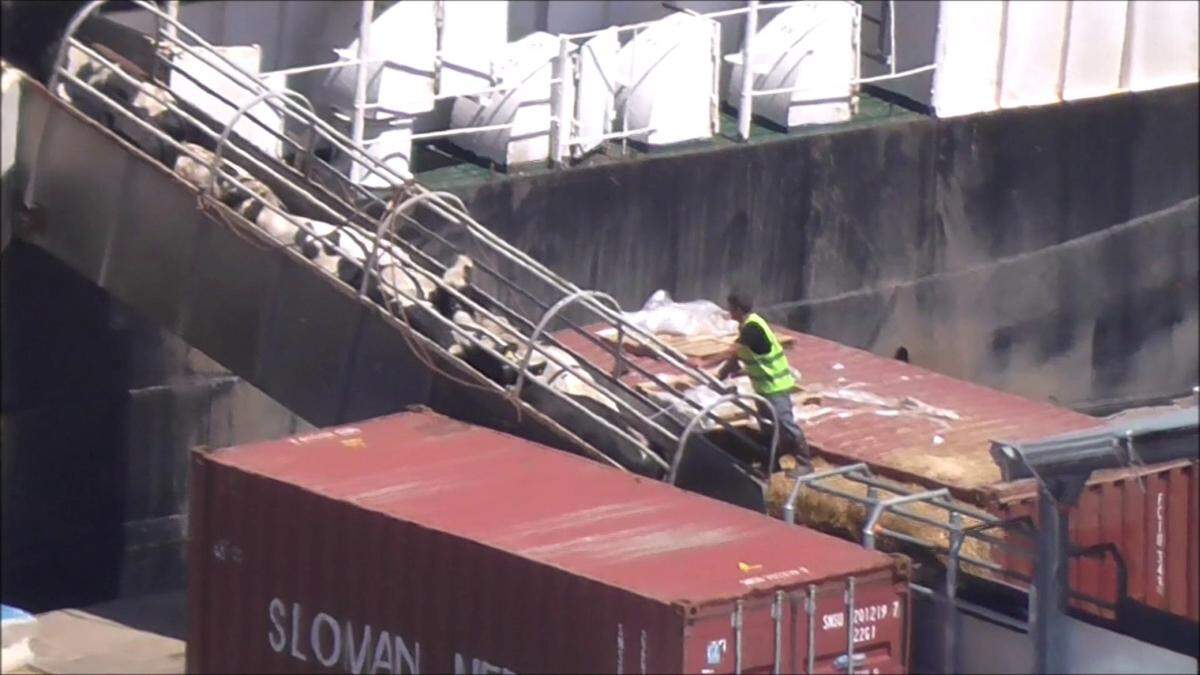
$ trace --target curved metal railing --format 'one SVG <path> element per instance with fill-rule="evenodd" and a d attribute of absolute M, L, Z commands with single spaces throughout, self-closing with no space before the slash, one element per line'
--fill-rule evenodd
<path fill-rule="evenodd" d="M 181 152 L 202 163 L 205 159 L 67 71 L 64 61 L 69 49 L 77 49 L 160 103 L 216 143 L 217 151 L 208 163 L 213 182 L 220 175 L 251 199 L 311 236 L 325 240 L 327 233 L 316 232 L 304 218 L 297 218 L 245 189 L 222 165 L 226 147 L 242 162 L 286 188 L 291 202 L 299 202 L 325 217 L 340 230 L 348 227 L 373 243 L 371 255 L 362 262 L 363 284 L 360 296 L 370 279 L 378 279 L 383 289 L 412 306 L 426 299 L 416 296 L 384 280 L 378 268 L 380 247 L 386 242 L 409 257 L 399 261 L 408 277 L 420 276 L 530 345 L 525 354 L 537 351 L 548 360 L 566 368 L 537 338 L 545 326 L 538 328 L 529 318 L 482 292 L 492 307 L 485 308 L 442 281 L 437 272 L 445 267 L 422 249 L 395 234 L 398 218 L 459 254 L 462 249 L 406 211 L 420 205 L 465 230 L 474 242 L 564 297 L 572 297 L 618 331 L 618 336 L 633 335 L 661 362 L 702 386 L 719 387 L 715 377 L 689 364 L 650 333 L 624 320 L 619 305 L 602 301 L 592 292 L 584 291 L 492 233 L 471 216 L 459 198 L 417 185 L 410 173 L 395 170 L 375 158 L 317 115 L 308 101 L 294 91 L 273 89 L 234 63 L 184 25 L 143 0 L 132 3 L 152 13 L 158 22 L 175 28 L 174 34 L 160 30 L 158 40 L 188 54 L 245 91 L 251 98 L 239 106 L 208 88 L 208 92 L 237 111 L 220 132 L 156 91 L 149 90 L 110 61 L 74 38 L 74 32 L 105 0 L 94 0 L 75 15 L 60 45 L 51 78 L 52 93 L 63 76 Z M 284 143 L 296 149 L 307 166 L 317 161 L 356 198 L 334 193 L 291 165 L 262 159 L 229 140 L 235 124 L 243 117 L 271 132 Z M 580 363 L 597 377 L 597 384 L 625 414 L 644 426 L 675 439 L 680 434 L 655 420 L 668 409 L 620 379 L 579 358 Z M 408 207 L 391 209 L 378 194 L 366 189 L 311 152 L 316 136 L 397 189 L 407 189 L 412 196 L 402 204 Z M 285 133 L 279 135 L 252 112 L 260 102 L 282 116 L 285 121 L 296 121 L 308 128 L 308 141 L 302 146 Z M 548 310 L 548 304 L 487 264 L 477 264 L 494 282 Z M 635 362 L 631 368 L 662 387 L 663 392 L 703 416 L 710 414 Z M 497 359 L 504 356 L 474 337 L 473 333 L 438 315 L 449 332 Z M 645 445 L 564 394 L 560 398 L 599 425 L 637 445 Z M 568 325 L 593 343 L 610 348 L 597 336 L 568 321 Z M 757 443 L 713 415 L 713 419 L 747 443 Z M 337 242 L 329 246 L 343 257 L 353 260 L 353 253 Z M 528 335 L 498 319 L 501 315 L 534 332 Z M 384 216 L 373 218 L 364 213 L 371 206 L 384 207 Z M 544 342 L 572 353 L 551 335 Z M 529 366 L 526 358 L 518 374 L 523 383 Z M 655 463 L 665 467 L 664 459 L 645 448 Z M 194 42 L 195 47 L 184 43 L 180 35 Z M 161 49 L 156 49 L 154 58 L 163 58 Z M 620 363 L 620 339 L 615 349 Z"/>

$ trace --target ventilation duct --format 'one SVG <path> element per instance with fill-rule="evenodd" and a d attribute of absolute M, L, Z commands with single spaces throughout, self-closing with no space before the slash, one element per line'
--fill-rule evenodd
<path fill-rule="evenodd" d="M 793 91 L 754 97 L 753 113 L 784 127 L 842 122 L 850 119 L 857 56 L 855 12 L 853 5 L 843 2 L 808 2 L 788 8 L 773 18 L 754 36 L 752 47 L 753 90 L 793 89 Z M 735 107 L 739 105 L 744 69 L 741 52 L 726 57 L 733 65 L 726 100 Z"/>
<path fill-rule="evenodd" d="M 443 20 L 441 49 L 442 59 L 439 87 L 440 94 L 470 94 L 489 87 L 495 83 L 491 67 L 493 57 L 504 50 L 508 42 L 508 2 L 487 0 L 452 0 L 442 3 Z"/>
<path fill-rule="evenodd" d="M 612 132 L 616 116 L 614 104 L 617 87 L 617 73 L 618 53 L 620 49 L 618 34 L 615 29 L 611 28 L 581 44 L 578 54 L 578 77 L 575 115 L 577 123 L 576 133 L 579 139 L 576 145 L 578 154 L 586 153 L 603 144 L 603 136 Z"/>
<path fill-rule="evenodd" d="M 380 111 L 410 115 L 432 110 L 434 106 L 434 77 L 437 34 L 436 17 L 437 3 L 432 0 L 407 0 L 394 4 L 374 19 L 368 31 L 367 103 L 376 105 Z M 353 110 L 357 72 L 357 65 L 346 65 L 330 71 L 325 83 L 326 100 L 335 108 L 349 116 Z M 347 48 L 334 50 L 340 60 L 351 61 L 358 58 L 359 42 L 357 37 Z"/>
<path fill-rule="evenodd" d="M 185 52 L 175 56 L 169 82 L 170 92 L 194 106 L 222 125 L 232 121 L 237 109 L 205 91 L 201 84 L 239 107 L 253 99 L 254 95 L 202 59 Z M 250 108 L 234 125 L 232 132 L 269 155 L 278 158 L 282 157 L 283 143 L 276 134 L 282 135 L 284 130 L 283 118 L 275 111 L 271 102 L 264 101 Z M 258 45 L 216 47 L 217 51 L 240 68 L 253 75 L 260 73 L 261 51 Z M 282 90 L 283 78 L 269 78 L 265 81 L 272 86 L 279 85 Z"/>
<path fill-rule="evenodd" d="M 618 53 L 618 75 L 620 79 L 616 104 L 623 131 L 646 129 L 630 138 L 652 146 L 709 138 L 713 134 L 712 119 L 714 67 L 713 60 L 715 25 L 712 21 L 690 14 L 679 12 L 652 23 L 633 38 Z"/>
<path fill-rule="evenodd" d="M 504 47 L 490 67 L 494 77 L 496 91 L 459 96 L 455 99 L 451 115 L 451 128 L 456 129 L 509 125 L 505 128 L 459 134 L 453 137 L 454 144 L 480 157 L 504 166 L 549 160 L 550 96 L 552 73 L 552 60 L 558 56 L 561 43 L 557 37 L 545 32 L 536 32 Z"/>

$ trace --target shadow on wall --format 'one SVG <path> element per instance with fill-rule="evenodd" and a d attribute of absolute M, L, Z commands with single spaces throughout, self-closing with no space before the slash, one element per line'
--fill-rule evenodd
<path fill-rule="evenodd" d="M 1189 86 L 953 119 L 923 119 L 821 135 L 632 161 L 541 175 L 501 178 L 459 191 L 479 221 L 584 287 L 609 291 L 627 308 L 637 308 L 655 289 L 666 288 L 676 299 L 721 298 L 735 285 L 757 288 L 759 306 L 776 308 L 767 315 L 794 328 L 888 355 L 905 344 L 914 364 L 1035 398 L 1086 408 L 1090 402 L 1188 391 L 1197 381 L 1197 137 L 1198 88 Z"/>
<path fill-rule="evenodd" d="M 281 436 L 311 427 L 170 334 L 146 323 L 39 249 L 17 241 L 3 253 L 2 348 L 3 358 L 2 455 L 3 519 L 2 580 L 4 601 L 36 611 L 89 604 L 118 597 L 179 589 L 183 586 L 187 453 L 195 446 L 216 447 Z"/>

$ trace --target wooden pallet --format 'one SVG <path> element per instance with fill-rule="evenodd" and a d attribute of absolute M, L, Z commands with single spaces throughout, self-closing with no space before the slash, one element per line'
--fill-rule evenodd
<path fill-rule="evenodd" d="M 734 335 L 724 336 L 703 335 L 699 336 L 681 336 L 660 333 L 654 336 L 682 360 L 695 367 L 706 367 L 728 359 L 733 355 L 736 349 Z M 626 335 L 622 343 L 624 350 L 635 355 L 652 356 L 652 351 L 633 336 Z M 598 332 L 598 336 L 611 343 L 615 343 L 617 339 L 616 329 L 609 328 Z M 780 337 L 780 343 L 785 347 L 794 342 L 794 337 L 785 335 Z"/>

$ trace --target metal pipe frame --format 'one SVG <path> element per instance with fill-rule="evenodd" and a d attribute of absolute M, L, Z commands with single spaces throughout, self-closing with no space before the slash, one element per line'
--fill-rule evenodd
<path fill-rule="evenodd" d="M 739 674 L 742 672 L 742 665 L 743 617 L 744 607 L 742 598 L 738 598 L 735 605 L 735 609 L 732 618 L 732 626 L 734 630 L 734 641 L 735 645 L 734 650 L 734 673 Z"/>
<path fill-rule="evenodd" d="M 256 76 L 249 73 L 220 53 L 213 46 L 183 24 L 162 13 L 156 6 L 145 0 L 131 0 L 131 4 L 148 11 L 160 21 L 165 20 L 172 26 L 179 29 L 202 49 L 198 50 L 176 39 L 172 43 L 182 51 L 197 58 L 204 64 L 252 94 L 256 94 L 272 90 Z M 291 116 L 315 127 L 321 131 L 323 137 L 340 150 L 352 154 L 357 152 L 368 161 L 389 170 L 363 151 L 348 147 L 349 141 L 341 137 L 340 133 L 322 120 L 311 109 L 311 105 L 302 107 L 289 98 L 280 99 L 284 106 L 286 115 L 289 107 Z M 91 10 L 90 6 L 80 10 L 80 15 Z M 74 28 L 64 36 L 64 40 L 73 35 Z M 93 0 L 101 4 L 107 0 Z M 215 62 L 208 59 L 215 56 Z M 223 100 L 233 106 L 228 100 Z"/>
<path fill-rule="evenodd" d="M 187 148 L 150 124 L 138 118 L 111 99 L 65 70 L 61 68 L 61 72 L 71 80 L 97 96 L 144 128 L 170 143 L 174 144 L 180 151 L 192 157 L 198 161 L 202 161 L 200 157 L 187 150 Z M 319 236 L 302 220 L 297 220 L 294 216 L 278 209 L 265 200 L 241 186 L 239 178 L 221 169 L 218 162 L 214 168 L 216 173 L 229 181 L 247 194 L 248 198 L 253 199 L 274 212 L 285 218 L 300 230 L 315 237 Z M 480 341 L 468 331 L 449 320 L 437 315 L 439 320 L 453 332 L 461 336 L 468 342 L 488 353 L 499 360 L 504 357 Z M 636 445 L 636 440 L 579 404 L 568 396 L 555 391 L 551 390 L 563 400 L 615 433 L 623 436 Z M 620 465 L 603 453 L 596 454 L 608 463 L 624 470 Z M 391 290 L 397 295 L 402 295 L 415 305 L 416 300 L 393 286 Z M 321 268 L 291 249 L 302 261 L 323 272 Z M 335 245 L 336 250 L 344 257 L 351 258 L 347 251 Z M 439 352 L 444 352 L 447 357 L 451 355 L 438 345 Z M 492 383 L 498 391 L 504 392 L 503 388 Z M 79 44 L 81 48 L 87 51 L 92 50 Z M 429 275 L 437 284 L 441 281 Z M 445 286 L 448 291 L 455 292 L 453 288 Z M 201 128 L 208 129 L 202 125 L 197 124 Z M 548 360 L 553 356 L 547 355 Z M 407 324 L 400 324 L 408 328 Z M 464 300 L 470 300 L 459 296 Z"/>
<path fill-rule="evenodd" d="M 846 579 L 846 590 L 845 594 L 846 602 L 846 608 L 847 650 L 845 655 L 847 660 L 846 671 L 848 675 L 853 675 L 854 671 L 854 620 L 856 581 L 855 576 L 851 575 Z"/>
<path fill-rule="evenodd" d="M 811 675 L 814 673 L 815 655 L 815 632 L 816 602 L 818 587 L 814 584 L 810 584 L 808 588 L 808 592 L 805 605 L 805 609 L 807 618 L 807 636 L 806 651 L 807 660 L 805 673 Z"/>
<path fill-rule="evenodd" d="M 863 463 L 857 463 L 823 471 L 811 473 L 797 478 L 783 508 L 784 520 L 790 524 L 795 524 L 795 506 L 801 488 L 824 478 L 847 474 L 851 472 L 867 469 L 867 465 Z"/>
<path fill-rule="evenodd" d="M 295 94 L 295 92 L 289 91 L 288 92 L 294 96 L 298 97 L 301 102 L 305 104 L 306 107 L 308 107 L 308 112 L 311 112 L 311 104 L 309 103 L 300 96 Z M 253 160 L 252 157 L 247 157 L 253 162 L 260 168 L 263 168 L 276 178 L 282 178 L 273 172 L 270 172 L 270 171 L 261 165 L 263 164 Z M 310 201 L 311 202 L 315 204 L 320 208 L 322 208 L 327 211 L 331 214 L 336 216 L 337 218 L 337 214 L 334 213 L 334 211 L 330 211 L 324 204 L 317 202 L 313 202 L 311 198 Z M 196 120 L 195 120 L 188 115 L 185 114 L 185 118 L 186 116 L 192 123 L 203 127 L 203 125 L 199 125 Z M 251 115 L 251 119 L 255 121 L 261 126 L 263 126 L 262 123 Z M 312 124 L 314 120 L 310 119 L 311 120 L 306 120 L 309 121 L 311 125 Z M 295 189 L 295 185 L 288 185 L 294 189 Z M 135 79 L 130 81 L 135 83 L 136 84 L 137 84 Z M 268 92 L 264 92 L 264 96 L 269 93 Z M 299 192 L 304 193 L 304 191 L 300 190 L 298 190 Z M 222 73 L 225 74 L 228 78 L 228 73 Z M 108 62 L 101 59 L 99 60 L 106 62 Z M 280 213 L 280 211 L 276 211 L 276 213 Z M 289 141 L 291 140 L 286 138 L 288 142 Z M 281 136 L 275 135 L 279 138 Z M 281 213 L 281 215 L 287 215 L 282 213 Z M 287 183 L 286 179 L 283 180 Z M 339 251 L 343 253 L 345 252 L 343 251 Z M 220 56 L 220 54 L 216 55 Z M 160 101 L 162 101 L 161 99 L 160 97 Z M 123 74 L 125 73 L 120 73 Z M 205 129 L 206 131 L 206 126 Z M 271 209 L 274 210 L 276 209 Z"/>
<path fill-rule="evenodd" d="M 773 622 L 773 656 L 772 675 L 779 675 L 782 671 L 782 636 L 783 604 L 786 598 L 786 593 L 781 590 L 775 593 L 771 611 L 771 615 Z"/>
<path fill-rule="evenodd" d="M 948 496 L 949 492 L 945 487 L 940 489 L 933 490 L 895 497 L 877 502 L 873 508 L 862 530 L 863 536 L 863 545 L 867 548 L 873 549 L 875 545 L 875 528 L 879 519 L 885 512 L 901 504 L 912 502 L 929 500 L 931 498 Z"/>
<path fill-rule="evenodd" d="M 740 140 L 748 142 L 750 135 L 755 76 L 752 62 L 753 54 L 753 43 L 757 30 L 758 6 L 757 0 L 748 0 L 744 23 L 743 47 L 741 51 L 742 61 L 742 78 L 739 102 L 738 117 L 738 132 Z"/>
<path fill-rule="evenodd" d="M 179 142 L 174 140 L 160 130 L 135 116 L 118 103 L 80 80 L 64 68 L 59 72 L 108 104 L 112 108 L 162 139 L 166 140 L 186 154 L 203 164 L 205 160 L 190 152 Z M 234 151 L 264 172 L 301 196 L 307 197 L 310 203 L 340 219 L 338 214 L 320 201 L 312 198 L 307 192 L 274 171 L 234 144 Z M 222 135 L 205 125 L 193 116 L 179 108 L 171 105 L 169 101 L 154 94 L 148 94 L 151 98 L 165 105 L 175 113 L 198 129 L 206 133 L 210 138 L 219 139 Z M 140 88 L 141 83 L 131 76 L 116 68 L 116 66 L 90 48 L 71 38 L 72 46 L 107 67 L 112 68 L 117 76 Z M 218 170 L 219 162 L 210 164 L 210 171 L 217 169 L 216 173 L 230 180 L 234 184 L 240 186 L 240 179 Z M 264 206 L 286 218 L 299 227 L 302 227 L 291 215 L 263 201 Z"/>
<path fill-rule="evenodd" d="M 259 94 L 239 107 L 232 117 L 226 124 L 216 144 L 213 160 L 210 169 L 210 174 L 213 178 L 208 188 L 215 193 L 216 186 L 215 173 L 216 167 L 220 165 L 224 149 L 236 123 L 253 107 L 267 100 L 292 96 L 300 97 L 306 105 L 311 106 L 309 102 L 297 93 L 289 90 L 270 91 Z M 305 162 L 308 163 L 312 148 L 313 131 L 310 124 L 308 136 L 309 137 L 308 150 L 309 154 L 305 156 Z"/>
<path fill-rule="evenodd" d="M 517 381 L 514 386 L 514 394 L 519 396 L 529 367 L 533 346 L 550 322 L 562 309 L 585 296 L 595 297 L 609 303 L 620 310 L 620 305 L 611 295 L 599 291 L 589 290 L 582 290 L 573 293 L 563 298 L 545 312 L 526 341 L 525 348 Z M 621 351 L 623 347 L 624 331 L 619 329 L 615 355 L 614 377 L 618 376 L 622 360 Z M 664 468 L 667 468 L 664 461 Z"/>
<path fill-rule="evenodd" d="M 610 374 L 600 370 L 583 359 L 579 359 L 580 363 L 588 367 L 587 369 L 594 374 L 598 374 L 618 386 L 621 390 L 633 395 L 637 399 L 645 404 L 658 409 L 658 412 L 648 417 L 635 410 L 629 409 L 632 413 L 644 422 L 669 437 L 675 436 L 673 433 L 668 431 L 653 421 L 653 418 L 668 410 L 658 406 L 635 388 L 624 384 L 616 374 Z M 666 390 L 677 394 L 686 401 L 687 399 L 683 395 L 666 386 L 657 376 L 641 367 L 634 362 L 624 362 L 622 352 L 618 351 L 617 358 L 617 364 L 619 368 L 621 364 L 627 363 L 633 367 L 633 369 L 644 375 L 649 379 L 657 383 Z M 534 327 L 533 323 L 529 321 L 519 314 L 506 307 L 502 304 L 497 302 L 493 299 L 497 306 L 504 307 L 512 319 L 526 323 L 529 327 Z M 602 340 L 579 328 L 569 321 L 567 323 L 595 344 L 608 347 Z M 590 299 L 594 296 L 590 293 L 582 291 L 577 291 L 569 295 L 574 300 L 579 300 Z M 450 193 L 438 193 L 438 195 L 444 198 L 461 204 L 461 200 L 456 196 Z M 557 347 L 568 353 L 573 354 L 572 350 L 567 349 L 559 342 L 551 336 L 548 336 L 551 342 Z M 565 369 L 567 367 L 556 359 L 549 355 L 544 351 L 539 351 L 552 362 Z M 439 240 L 457 252 L 462 251 L 439 236 Z M 466 302 L 480 311 L 488 311 L 480 308 L 472 301 L 466 298 L 461 298 Z M 625 324 L 618 324 L 617 329 L 619 335 L 625 328 Z M 754 444 L 747 438 L 739 432 L 739 437 L 749 444 Z M 613 298 L 609 297 L 610 303 L 619 310 L 619 306 Z M 628 408 L 624 401 L 619 398 L 613 399 L 619 404 Z M 737 431 L 718 418 L 717 418 L 726 428 Z M 491 272 L 498 278 L 507 282 L 508 280 L 494 272 Z M 456 297 L 463 297 L 452 289 L 447 289 L 453 291 Z M 546 308 L 546 305 L 538 302 L 539 306 Z M 414 247 L 415 252 L 424 253 Z M 491 269 L 480 265 L 481 269 Z M 519 286 L 514 286 L 515 289 L 521 290 Z M 526 370 L 522 367 L 522 373 Z M 526 293 L 527 297 L 533 298 Z M 619 342 L 623 341 L 622 337 Z M 419 223 L 416 224 L 420 227 Z"/>
<path fill-rule="evenodd" d="M 773 469 L 779 436 L 779 422 L 777 414 L 765 398 L 757 394 L 732 393 L 723 395 L 709 404 L 689 421 L 683 432 L 679 437 L 678 444 L 670 466 L 667 482 L 674 486 L 687 442 L 699 421 L 709 415 L 716 407 L 740 398 L 751 399 L 761 402 L 764 408 L 770 411 L 772 422 L 772 438 L 769 451 L 769 462 L 766 468 L 768 477 Z"/>
<path fill-rule="evenodd" d="M 355 90 L 351 136 L 352 143 L 358 147 L 362 147 L 365 114 L 367 79 L 366 75 L 367 69 L 366 59 L 369 49 L 370 30 L 374 15 L 374 0 L 360 0 L 360 16 L 358 50 L 358 63 L 356 67 Z M 352 164 L 350 172 L 352 176 L 357 165 Z"/>
<path fill-rule="evenodd" d="M 955 597 L 952 602 L 955 608 L 964 612 L 972 614 L 987 620 L 1025 633 L 1029 632 L 1029 624 L 977 604 Z M 910 581 L 909 588 L 923 595 L 935 597 L 939 594 L 934 589 Z"/>
<path fill-rule="evenodd" d="M 445 209 L 443 203 L 435 201 L 426 206 L 448 221 L 463 225 L 467 232 L 484 243 L 507 253 L 512 261 L 528 271 L 538 280 L 565 294 L 573 293 L 582 290 L 507 243 L 472 218 L 459 198 L 448 193 L 442 193 L 449 201 L 457 203 L 458 209 Z M 603 303 L 596 302 L 587 296 L 581 296 L 582 302 L 611 325 L 637 335 L 640 343 L 648 348 L 661 361 L 675 367 L 702 385 L 706 384 L 715 389 L 722 389 L 721 384 L 707 372 L 689 365 L 654 335 L 623 319 L 620 312 L 614 312 Z M 650 373 L 631 361 L 633 367 L 661 387 L 664 391 L 697 410 L 702 407 L 665 384 L 658 376 Z M 541 307 L 546 308 L 544 304 L 534 298 L 526 291 L 493 271 L 493 276 L 504 281 Z M 756 444 L 739 431 L 717 418 L 719 424 L 752 447 Z M 602 344 L 597 337 L 568 322 L 577 331 L 595 344 Z M 759 413 L 741 404 L 740 399 L 737 404 L 745 411 L 761 420 Z M 422 185 L 415 184 L 413 189 L 426 190 Z M 625 388 L 644 399 L 631 388 Z"/>
<path fill-rule="evenodd" d="M 200 60 L 232 80 L 243 88 L 260 94 L 271 90 L 218 52 L 209 44 L 185 26 L 164 16 L 152 4 L 135 0 L 135 4 L 146 9 L 158 17 L 166 18 L 186 35 L 208 51 L 209 55 L 216 57 L 216 63 L 208 59 L 204 53 L 200 53 L 179 41 L 182 50 L 195 56 Z M 462 221 L 476 238 L 507 254 L 510 258 L 542 280 L 565 291 L 574 290 L 565 281 L 535 261 L 507 246 L 505 242 L 489 235 L 484 227 L 470 218 L 463 207 L 459 212 L 463 217 L 449 219 Z M 653 350 L 659 352 L 661 359 L 676 367 L 681 368 L 701 381 L 712 380 L 711 376 L 701 370 L 693 369 L 672 356 L 656 337 L 623 321 L 617 312 L 606 312 L 602 305 L 593 305 L 601 316 L 644 337 L 643 342 Z M 310 110 L 284 96 L 281 100 L 285 115 L 290 115 L 308 123 L 336 147 L 345 151 L 347 142 L 337 131 L 321 120 Z M 364 152 L 350 149 L 351 154 L 360 156 L 381 170 L 404 180 L 389 167 L 376 161 Z M 437 206 L 434 210 L 445 216 L 447 207 L 452 214 L 456 210 L 453 205 L 434 199 Z M 303 190 L 296 189 L 300 194 L 326 212 L 333 213 L 326 205 L 314 199 Z M 246 156 L 253 163 L 279 179 L 279 175 L 268 169 L 252 157 Z M 84 17 L 81 13 L 76 23 L 81 23 Z M 65 45 L 60 47 L 60 54 L 65 51 Z M 336 220 L 340 220 L 339 214 L 334 214 Z M 83 11 L 95 10 L 92 6 Z M 96 6 L 104 0 L 96 0 Z"/>
<path fill-rule="evenodd" d="M 290 221 L 291 219 L 288 215 L 281 212 L 276 209 L 275 209 L 268 204 L 264 204 L 269 208 L 271 208 L 271 210 L 275 211 L 286 218 L 288 218 Z M 190 118 L 190 116 L 186 116 L 189 117 L 189 121 L 193 122 L 193 124 L 197 124 L 196 125 L 206 129 L 207 131 L 207 128 L 197 122 L 194 118 Z M 311 230 L 303 226 L 298 226 L 299 228 L 300 229 L 310 233 L 311 234 L 312 234 Z M 265 169 L 266 169 L 266 167 L 262 167 L 263 166 L 252 158 L 250 158 L 254 163 Z M 317 205 L 326 209 L 327 211 L 328 209 L 325 205 L 318 202 L 317 201 Z M 339 252 L 343 254 L 344 256 L 345 252 L 345 251 L 339 248 Z M 116 105 L 110 100 L 109 100 L 105 97 L 107 101 L 111 104 Z M 278 178 L 279 178 L 279 176 L 268 170 L 269 173 L 273 173 L 271 174 L 274 175 Z M 305 193 L 301 190 L 297 190 L 300 192 L 303 194 Z M 218 172 L 221 173 L 223 175 L 227 175 L 222 172 Z M 284 182 L 287 183 L 286 179 L 285 178 Z M 295 224 L 295 222 L 293 219 L 293 224 Z M 290 186 L 289 184 L 289 186 L 294 188 L 294 186 Z M 99 93 L 97 92 L 96 92 L 97 94 Z"/>
<path fill-rule="evenodd" d="M 635 388 L 626 386 L 611 375 L 597 368 L 585 360 L 579 361 L 592 373 L 610 380 L 644 404 L 657 409 L 656 413 L 644 419 L 650 420 L 668 410 L 659 406 Z M 550 308 L 520 287 L 482 263 L 477 263 L 477 267 L 488 272 L 544 309 Z M 683 395 L 668 387 L 657 376 L 643 368 L 635 362 L 627 362 L 633 369 L 672 393 L 686 400 Z M 462 254 L 460 249 L 433 231 L 429 230 L 407 215 L 402 216 L 458 254 Z M 492 302 L 497 306 L 503 308 L 509 317 L 532 328 L 534 324 L 523 316 L 484 294 Z M 609 346 L 599 338 L 580 328 L 568 320 L 564 320 L 574 329 L 593 343 L 606 348 Z M 546 338 L 555 346 L 569 353 L 573 353 L 552 336 Z M 438 193 L 444 198 L 461 204 L 461 199 L 450 193 Z M 409 246 L 409 252 L 418 254 L 433 262 L 431 258 L 418 248 Z M 738 432 L 739 438 L 752 445 L 751 441 Z M 717 418 L 726 429 L 737 431 Z M 563 367 L 557 359 L 551 358 L 551 361 Z M 674 434 L 663 431 L 668 437 Z M 473 306 L 477 306 L 472 302 L 468 301 Z"/>
<path fill-rule="evenodd" d="M 542 264 L 502 239 L 472 218 L 464 207 L 459 209 L 434 201 L 429 207 L 444 218 L 453 222 L 459 222 L 477 239 L 508 255 L 511 260 L 533 275 L 538 280 L 565 294 L 582 290 L 550 270 Z M 706 385 L 714 389 L 722 389 L 721 383 L 709 373 L 688 364 L 650 332 L 628 322 L 617 312 L 612 312 L 610 308 L 584 297 L 582 301 L 612 325 L 624 327 L 629 333 L 636 336 L 641 344 L 649 349 L 655 358 L 681 371 L 695 380 L 698 385 Z M 680 395 L 681 399 L 698 410 L 701 406 Z M 757 412 L 741 405 L 743 410 L 758 418 Z M 416 190 L 427 190 L 422 185 L 414 184 Z M 660 379 L 656 381 L 660 386 L 664 386 Z M 675 391 L 666 386 L 669 393 Z"/>
<path fill-rule="evenodd" d="M 1005 540 L 982 534 L 983 530 L 1010 526 L 1012 521 L 1001 521 L 993 516 L 957 506 L 927 492 L 917 494 L 918 499 L 906 499 L 913 496 L 897 486 L 892 486 L 869 477 L 869 467 L 864 463 L 858 463 L 798 477 L 783 507 L 783 520 L 794 525 L 796 516 L 796 504 L 801 488 L 805 487 L 862 505 L 873 512 L 886 502 L 893 502 L 887 510 L 898 516 L 954 533 L 961 532 L 964 539 L 971 538 L 1025 557 L 1034 557 L 1034 552 Z M 821 485 L 818 481 L 834 476 L 842 476 L 847 479 L 888 490 L 904 497 L 904 501 L 885 500 L 869 497 L 865 498 Z M 919 501 L 948 511 L 951 522 L 945 523 L 906 511 L 898 506 L 908 501 Z M 936 550 L 950 552 L 949 547 L 941 547 L 905 534 L 881 527 L 875 524 L 874 531 L 894 539 Z M 993 563 L 960 554 L 958 558 L 962 561 L 1017 578 L 1022 576 Z M 955 524 L 955 517 L 960 515 L 979 520 L 978 524 L 965 528 Z"/>
<path fill-rule="evenodd" d="M 929 64 L 898 73 L 875 76 L 864 78 L 857 78 L 850 81 L 850 85 L 857 85 L 907 77 L 924 72 L 936 69 L 936 64 Z M 799 86 L 764 90 L 754 90 L 753 96 L 763 96 L 804 91 L 812 89 L 812 87 Z M 802 99 L 794 102 L 801 103 L 808 101 L 822 101 L 827 99 Z"/>

